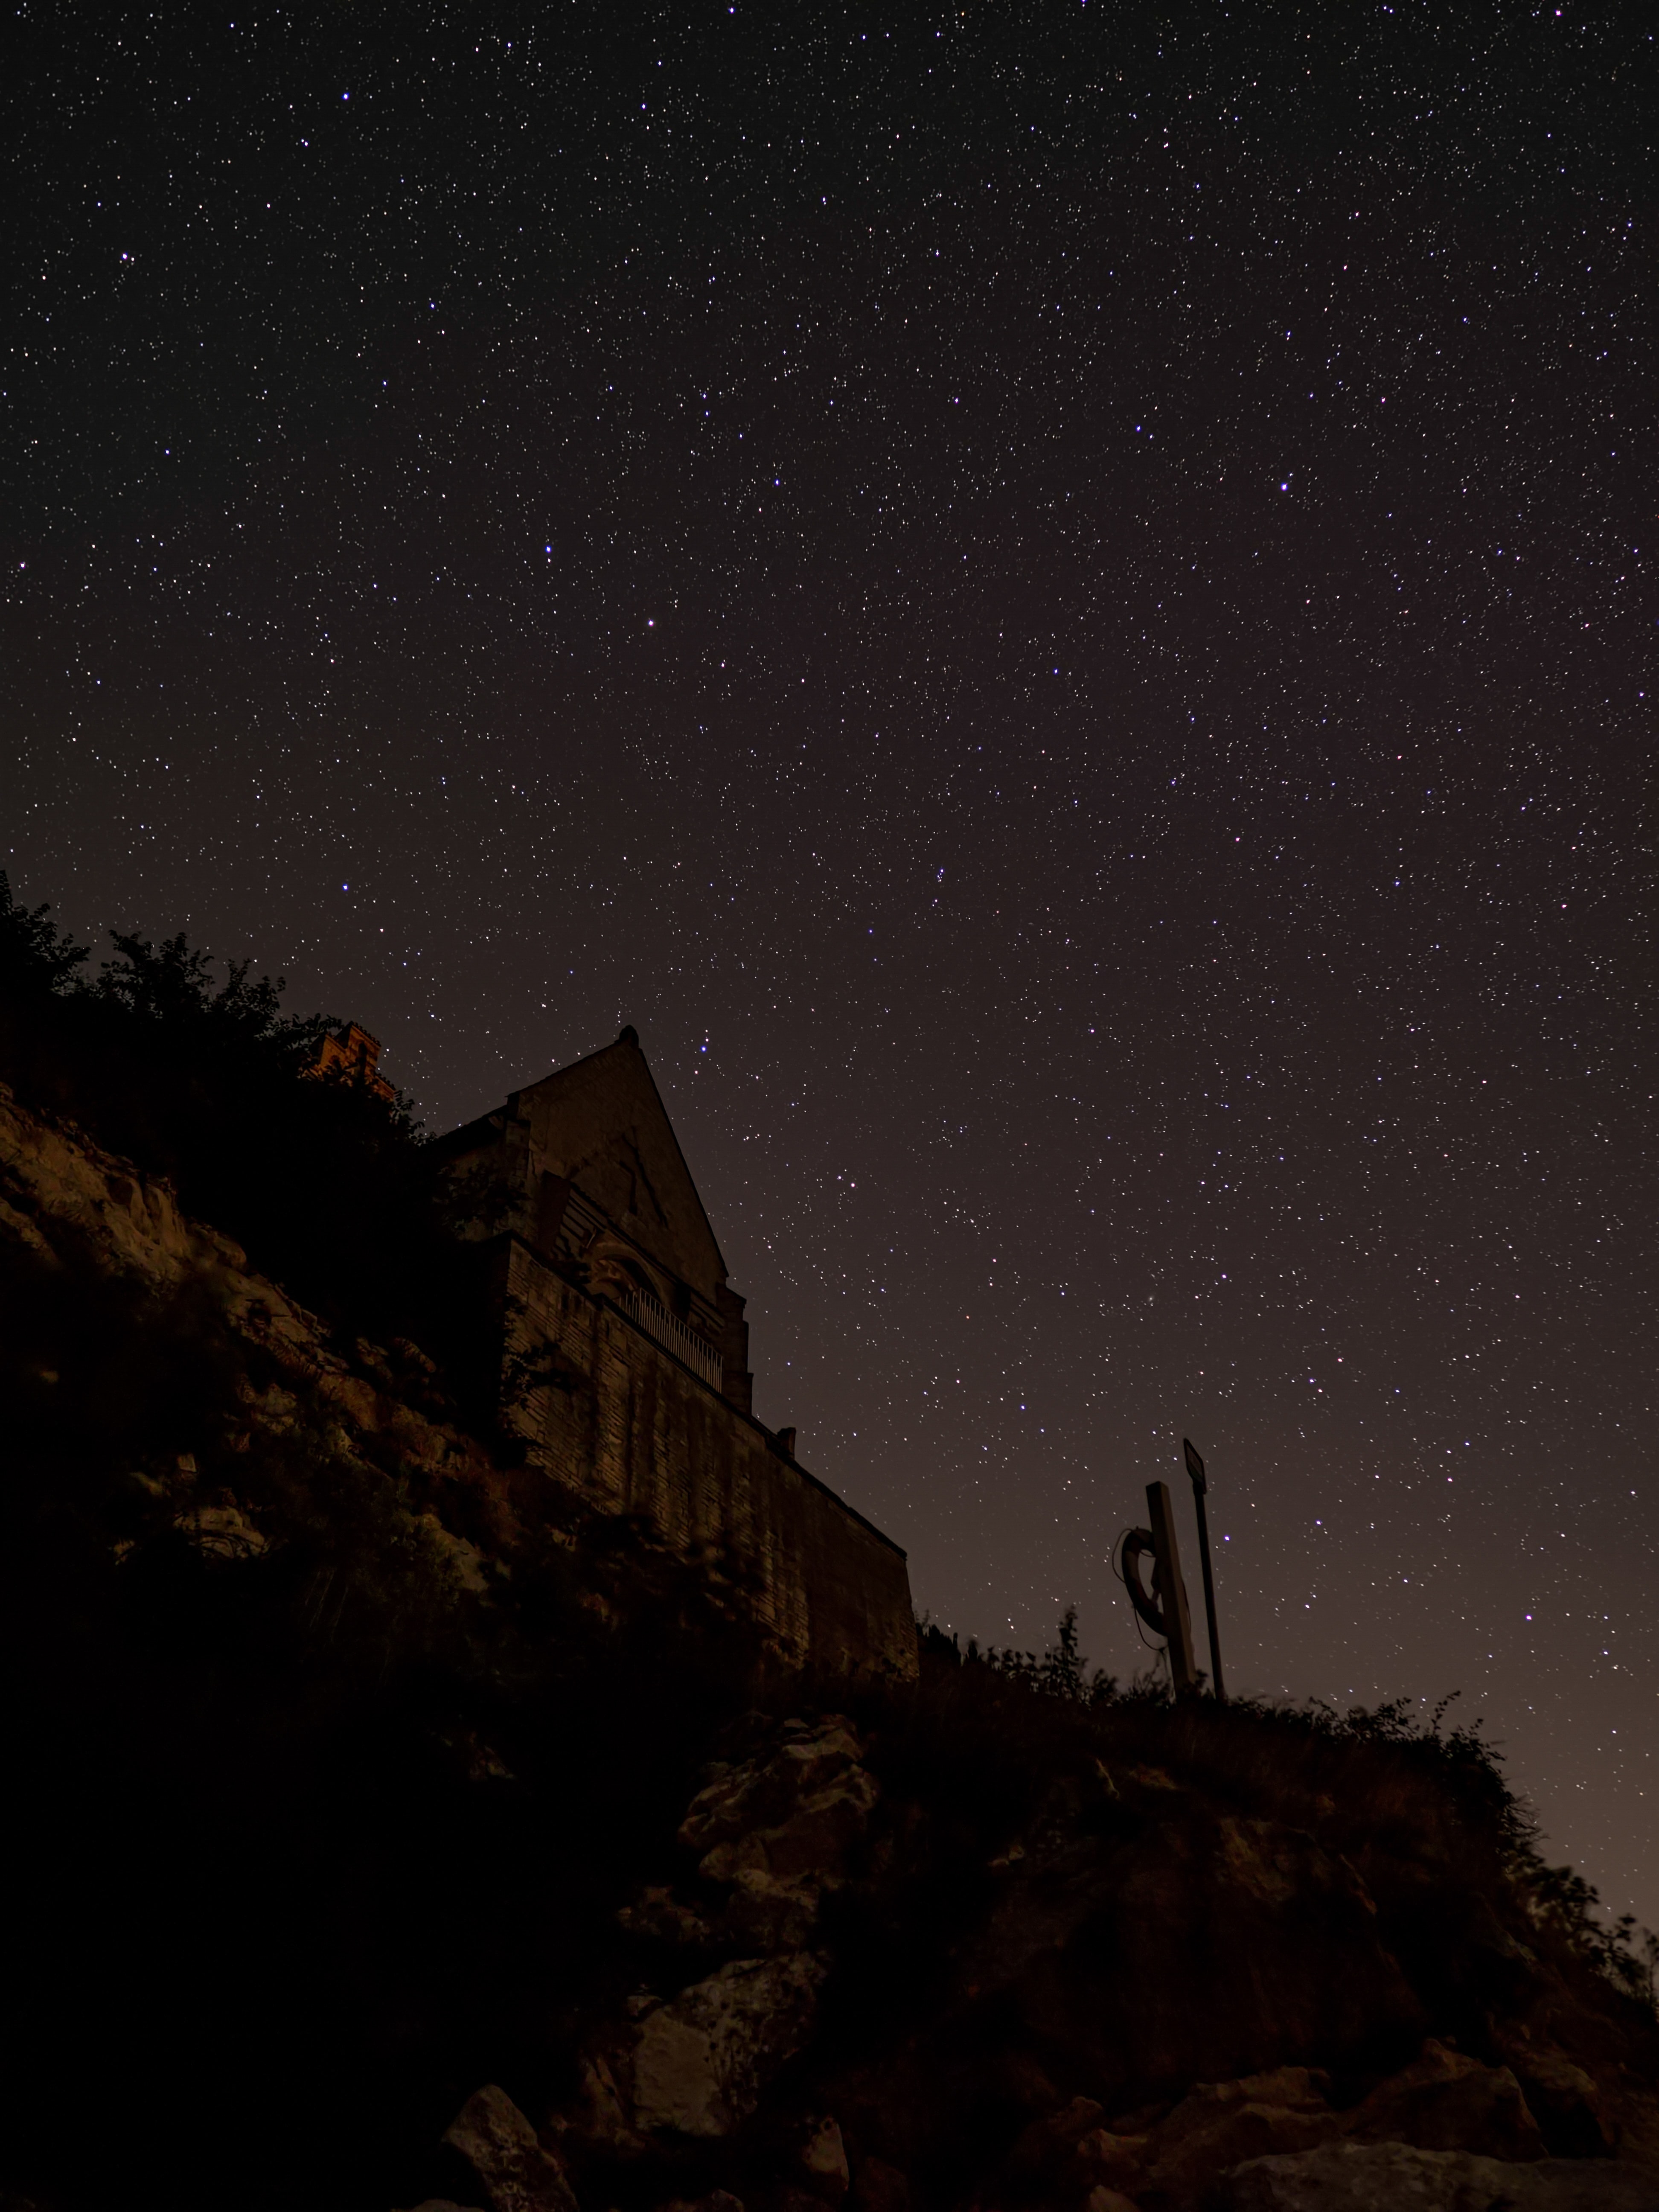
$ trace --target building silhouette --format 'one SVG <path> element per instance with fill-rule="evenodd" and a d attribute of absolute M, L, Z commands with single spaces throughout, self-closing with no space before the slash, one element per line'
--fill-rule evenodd
<path fill-rule="evenodd" d="M 748 1322 L 635 1031 L 628 1027 L 613 1044 L 511 1094 L 501 1107 L 441 1139 L 460 1233 L 488 1247 L 490 1291 L 501 1331 L 507 1420 L 523 1441 L 527 1463 L 598 1512 L 631 1516 L 680 1555 L 716 1566 L 778 1653 L 798 1664 L 914 1672 L 915 1632 L 904 1553 L 797 1460 L 793 1430 L 769 1431 L 753 1417 Z"/>

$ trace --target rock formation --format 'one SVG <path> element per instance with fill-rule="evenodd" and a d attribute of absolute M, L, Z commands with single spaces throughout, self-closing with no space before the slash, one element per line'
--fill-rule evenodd
<path fill-rule="evenodd" d="M 619 1516 L 556 1507 L 543 1475 L 466 1426 L 413 1343 L 374 1344 L 304 1308 L 153 1178 L 0 1090 L 0 1269 L 7 1430 L 0 1597 L 24 1896 L 9 1966 L 8 2207 L 77 2212 L 112 2201 L 337 2206 L 347 2212 L 1361 2212 L 1361 2207 L 1659 2209 L 1659 2021 L 1597 1930 L 1528 1855 L 1525 1823 L 1480 1742 L 1351 1717 L 1039 1689 L 923 1639 L 919 1671 L 812 1679 L 763 1643 L 725 1566 Z M 192 2082 L 191 2130 L 172 2118 L 179 2081 Z"/>
<path fill-rule="evenodd" d="M 620 1933 L 653 1977 L 586 2036 L 578 2097 L 544 2116 L 550 2175 L 595 2209 L 619 2196 L 672 2210 L 806 2212 L 848 2199 L 858 2212 L 908 2212 L 924 2202 L 984 2212 L 1349 2212 L 1417 2205 L 1437 2212 L 1659 2212 L 1658 2095 L 1626 2062 L 1593 2073 L 1548 2039 L 1545 2024 L 1589 2020 L 1562 1974 L 1531 1952 L 1526 2017 L 1487 2015 L 1485 2058 L 1423 2031 L 1430 2013 L 1389 1949 L 1390 1919 L 1351 1863 L 1302 1829 L 1224 1814 L 1163 1771 L 1130 1763 L 1052 1786 L 1017 1836 L 985 1863 L 992 1884 L 926 2004 L 896 2020 L 862 2016 L 854 2049 L 821 2028 L 860 1913 L 902 1893 L 903 1837 L 923 1811 L 884 1793 L 878 1747 L 846 1715 L 828 1713 L 749 1728 L 745 1755 L 715 1761 L 678 1828 L 686 1872 L 647 1887 L 617 1915 Z M 1550 2119 L 1583 2154 L 1553 2157 L 1522 2075 Z M 486 2190 L 492 2212 L 521 2212 L 516 2182 Z M 1259 2060 L 1256 2070 L 1206 2076 L 1216 2059 Z M 1468 1949 L 1492 1949 L 1491 1930 L 1474 1915 Z M 1651 2068 L 1659 2031 L 1637 2031 Z"/>

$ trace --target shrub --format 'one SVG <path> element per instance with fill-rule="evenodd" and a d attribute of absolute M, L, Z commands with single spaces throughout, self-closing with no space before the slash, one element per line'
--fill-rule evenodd
<path fill-rule="evenodd" d="M 210 957 L 178 933 L 156 944 L 133 932 L 112 932 L 114 952 L 93 978 L 84 973 L 89 955 L 53 927 L 46 908 L 20 907 L 0 872 L 0 1073 L 26 1104 L 70 1117 L 100 1144 L 173 1182 L 184 1207 L 241 1243 L 254 1267 L 272 1277 L 347 1340 L 409 1338 L 442 1364 L 451 1392 L 481 1422 L 494 1413 L 494 1364 L 472 1255 L 443 1231 L 434 1211 L 435 1164 L 405 1098 L 386 1100 L 349 1077 L 310 1075 L 331 1020 L 283 1013 L 284 983 L 233 961 L 220 979 Z"/>

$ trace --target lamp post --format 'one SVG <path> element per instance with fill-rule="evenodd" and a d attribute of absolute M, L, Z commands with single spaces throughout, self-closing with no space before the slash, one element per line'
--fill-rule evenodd
<path fill-rule="evenodd" d="M 1183 1449 L 1187 1468 L 1192 1481 L 1200 1540 L 1202 1576 L 1214 1695 L 1218 1703 L 1226 1702 L 1219 1647 L 1216 1604 L 1206 1504 L 1207 1481 L 1203 1460 L 1190 1441 L 1183 1437 Z"/>

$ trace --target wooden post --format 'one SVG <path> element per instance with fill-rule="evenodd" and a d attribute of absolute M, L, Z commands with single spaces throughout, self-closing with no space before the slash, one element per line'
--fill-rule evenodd
<path fill-rule="evenodd" d="M 1146 1486 L 1156 1560 L 1155 1582 L 1164 1620 L 1173 1688 L 1177 1695 L 1193 1693 L 1198 1686 L 1189 1611 L 1181 1570 L 1170 1492 L 1166 1483 L 1158 1480 Z"/>

